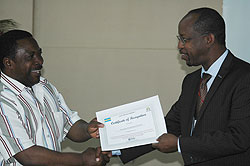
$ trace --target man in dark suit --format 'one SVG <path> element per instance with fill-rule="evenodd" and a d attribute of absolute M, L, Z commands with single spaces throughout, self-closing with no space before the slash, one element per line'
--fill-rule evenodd
<path fill-rule="evenodd" d="M 161 135 L 158 139 L 158 143 L 151 145 L 140 146 L 122 150 L 120 158 L 125 163 L 153 150 L 156 149 L 164 153 L 180 151 L 185 165 L 212 166 L 243 166 L 250 165 L 250 68 L 250 64 L 239 59 L 232 54 L 225 46 L 225 24 L 223 19 L 217 11 L 209 8 L 199 8 L 191 11 L 183 17 L 179 24 L 178 29 L 179 37 L 178 48 L 182 59 L 185 60 L 188 66 L 197 66 L 201 64 L 202 68 L 187 75 L 183 81 L 181 94 L 177 102 L 171 108 L 165 118 L 168 131 L 168 134 Z M 200 88 L 201 77 L 207 73 L 211 76 L 204 85 L 207 92 L 203 100 L 201 96 L 202 92 Z M 201 102 L 201 109 L 196 105 Z"/>

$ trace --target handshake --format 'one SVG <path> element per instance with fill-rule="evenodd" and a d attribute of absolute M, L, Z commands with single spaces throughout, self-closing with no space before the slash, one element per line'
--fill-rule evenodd
<path fill-rule="evenodd" d="M 103 166 L 110 161 L 111 156 L 112 158 L 112 153 L 110 152 L 102 152 L 100 147 L 96 148 L 89 148 L 82 153 L 83 160 L 82 160 L 84 164 L 82 165 L 93 166 Z"/>

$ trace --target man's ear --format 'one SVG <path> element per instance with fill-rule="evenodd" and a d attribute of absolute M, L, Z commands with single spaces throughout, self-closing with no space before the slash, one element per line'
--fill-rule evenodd
<path fill-rule="evenodd" d="M 11 69 L 13 66 L 14 61 L 10 58 L 6 57 L 4 57 L 3 60 L 3 64 L 6 70 L 7 69 Z"/>
<path fill-rule="evenodd" d="M 210 46 L 213 45 L 215 41 L 215 37 L 214 34 L 210 33 L 205 36 L 206 43 L 208 47 L 212 47 Z"/>

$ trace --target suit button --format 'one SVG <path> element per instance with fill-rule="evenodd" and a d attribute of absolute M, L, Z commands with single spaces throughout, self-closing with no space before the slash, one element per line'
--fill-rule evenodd
<path fill-rule="evenodd" d="M 193 158 L 194 157 L 190 156 L 190 161 L 193 162 Z"/>

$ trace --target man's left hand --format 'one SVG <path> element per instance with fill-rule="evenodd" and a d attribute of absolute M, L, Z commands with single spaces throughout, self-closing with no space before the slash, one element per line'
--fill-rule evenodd
<path fill-rule="evenodd" d="M 158 143 L 154 143 L 152 144 L 153 148 L 155 148 L 160 151 L 164 153 L 168 153 L 177 151 L 178 150 L 177 143 L 178 145 L 177 141 L 178 143 L 178 137 L 174 136 L 176 135 L 170 134 L 164 134 L 162 135 L 157 139 Z"/>
<path fill-rule="evenodd" d="M 105 126 L 101 123 L 96 121 L 98 120 L 95 118 L 91 120 L 88 125 L 88 131 L 89 135 L 93 138 L 98 138 L 100 137 L 99 132 L 99 128 L 103 128 Z"/>

